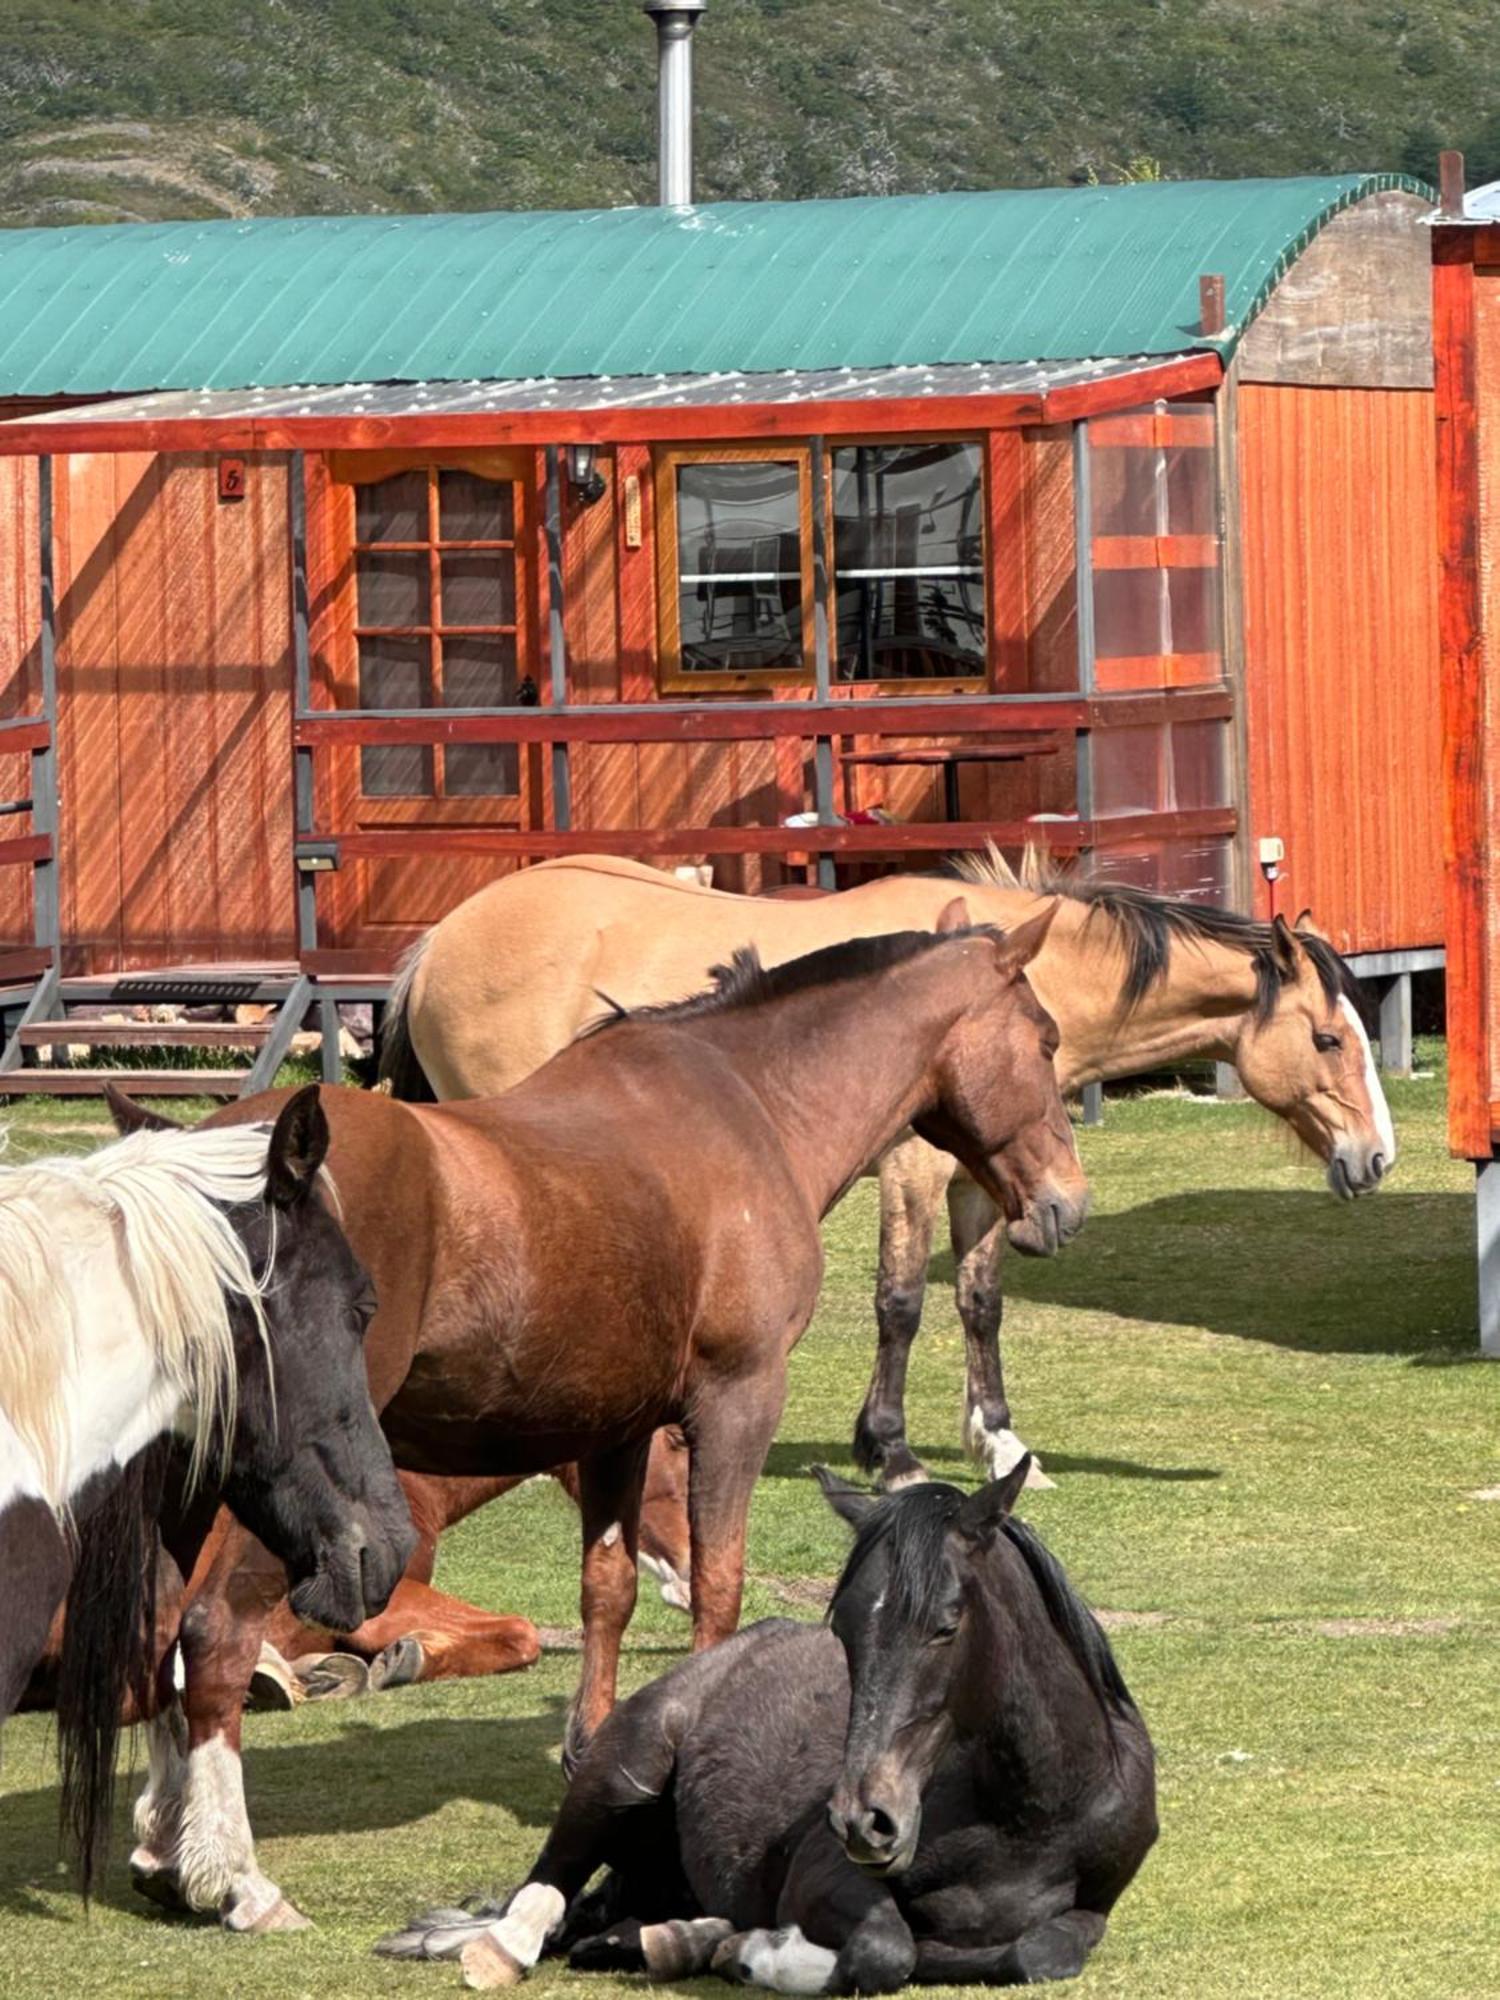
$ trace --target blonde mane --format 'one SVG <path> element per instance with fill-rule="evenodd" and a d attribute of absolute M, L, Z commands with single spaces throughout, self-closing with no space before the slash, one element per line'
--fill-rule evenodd
<path fill-rule="evenodd" d="M 958 878 L 984 887 L 1042 895 L 1059 892 L 1067 879 L 1051 864 L 1045 849 L 1029 843 L 1024 850 L 1019 870 L 1012 867 L 994 841 L 989 840 L 983 852 L 964 853 L 953 860 L 953 872 Z"/>
<path fill-rule="evenodd" d="M 192 1479 L 201 1474 L 216 1430 L 227 1443 L 235 1417 L 237 1374 L 229 1307 L 232 1297 L 248 1302 L 261 1338 L 267 1338 L 262 1300 L 274 1258 L 274 1236 L 266 1271 L 258 1277 L 224 1210 L 264 1198 L 270 1127 L 259 1123 L 200 1130 L 138 1131 L 85 1157 L 56 1157 L 0 1171 L 0 1412 L 36 1460 L 47 1501 L 65 1513 L 73 1474 L 66 1460 L 66 1400 L 89 1365 L 89 1338 L 103 1303 L 96 1293 L 83 1313 L 79 1279 L 85 1267 L 107 1256 L 119 1323 L 135 1325 L 161 1375 L 193 1411 Z"/>

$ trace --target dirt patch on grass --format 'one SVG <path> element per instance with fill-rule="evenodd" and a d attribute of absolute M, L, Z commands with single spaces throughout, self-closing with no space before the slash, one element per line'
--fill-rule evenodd
<path fill-rule="evenodd" d="M 1456 1629 L 1460 1622 L 1457 1618 L 1441 1617 L 1416 1619 L 1348 1618 L 1316 1621 L 1308 1628 L 1317 1635 L 1331 1638 L 1441 1636 Z"/>
<path fill-rule="evenodd" d="M 800 1578 L 776 1576 L 768 1576 L 762 1579 L 778 1602 L 800 1611 L 814 1610 L 820 1612 L 826 1609 L 831 1600 L 837 1581 L 833 1576 Z"/>
<path fill-rule="evenodd" d="M 1106 1631 L 1127 1629 L 1160 1627 L 1174 1622 L 1172 1615 L 1164 1612 L 1110 1609 L 1096 1609 L 1095 1616 Z"/>

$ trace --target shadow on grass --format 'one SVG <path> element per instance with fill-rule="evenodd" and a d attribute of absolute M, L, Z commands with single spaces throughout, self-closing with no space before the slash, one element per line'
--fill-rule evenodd
<path fill-rule="evenodd" d="M 1200 1482 L 1222 1478 L 1220 1469 L 1204 1467 L 1161 1467 L 1123 1459 L 1075 1456 L 1042 1449 L 1043 1467 L 1049 1472 L 1093 1474 L 1124 1479 L 1175 1482 Z M 774 1444 L 768 1454 L 762 1476 L 811 1479 L 812 1468 L 823 1463 L 836 1468 L 850 1464 L 850 1448 L 847 1443 L 787 1441 Z M 984 1476 L 961 1449 L 924 1446 L 917 1454 L 935 1477 L 963 1483 L 978 1483 Z"/>
<path fill-rule="evenodd" d="M 1403 1355 L 1419 1363 L 1477 1360 L 1472 1198 L 1464 1194 L 1384 1192 L 1347 1206 L 1312 1191 L 1212 1191 L 1162 1197 L 1127 1211 L 1093 1218 L 1075 1244 L 1053 1261 L 1006 1259 L 1005 1290 L 1029 1301 L 1192 1327 L 1310 1352 Z M 946 1252 L 933 1260 L 932 1278 L 952 1283 L 953 1258 Z"/>
<path fill-rule="evenodd" d="M 258 1840 L 407 1829 L 453 1799 L 501 1808 L 527 1829 L 550 1828 L 564 1790 L 556 1753 L 561 1740 L 565 1702 L 549 1696 L 546 1714 L 502 1719 L 428 1717 L 393 1728 L 361 1723 L 351 1707 L 348 1725 L 333 1740 L 251 1744 L 242 1758 L 251 1820 Z M 6 1796 L 0 1842 L 0 1913 L 35 1918 L 48 1913 L 39 1892 L 58 1889 L 58 1793 L 52 1786 Z M 120 1778 L 111 1851 L 113 1861 L 96 1899 L 107 1906 L 150 1916 L 153 1908 L 131 1890 L 124 1862 L 131 1845 L 130 1809 L 145 1772 L 141 1768 Z M 194 1921 L 156 1912 L 159 1921 Z"/>

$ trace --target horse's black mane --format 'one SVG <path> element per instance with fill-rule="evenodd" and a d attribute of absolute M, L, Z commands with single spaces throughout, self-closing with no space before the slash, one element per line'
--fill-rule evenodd
<path fill-rule="evenodd" d="M 878 1502 L 862 1522 L 835 1592 L 836 1598 L 877 1548 L 887 1551 L 888 1590 L 893 1591 L 900 1615 L 914 1623 L 930 1623 L 940 1610 L 949 1586 L 945 1534 L 967 1496 L 952 1485 L 932 1480 L 903 1490 Z M 1061 1565 L 1027 1524 L 1010 1515 L 1001 1522 L 1001 1532 L 1023 1560 L 1055 1629 L 1068 1647 L 1101 1704 L 1134 1706 L 1103 1628 L 1069 1582 Z"/>
<path fill-rule="evenodd" d="M 1103 881 L 1031 863 L 1016 884 L 1041 897 L 1056 895 L 1084 906 L 1114 923 L 1127 953 L 1127 973 L 1122 999 L 1127 1007 L 1135 1006 L 1167 975 L 1173 941 L 1210 941 L 1247 954 L 1251 959 L 1256 982 L 1255 1017 L 1263 1024 L 1275 1013 L 1284 982 L 1271 925 L 1235 911 L 1165 896 L 1130 884 Z M 1295 934 L 1307 953 L 1330 1006 L 1347 996 L 1364 1017 L 1368 1004 L 1358 981 L 1334 946 L 1312 932 L 1300 930 Z M 963 858 L 951 870 L 958 879 L 1001 884 L 1000 872 L 992 863 L 981 858 L 976 867 Z"/>
<path fill-rule="evenodd" d="M 710 968 L 710 987 L 675 1002 L 626 1009 L 601 992 L 598 996 L 611 1011 L 583 1028 L 575 1039 L 587 1039 L 625 1021 L 682 1021 L 738 1009 L 889 970 L 961 937 L 998 934 L 993 926 L 983 925 L 953 932 L 903 932 L 857 938 L 823 948 L 769 969 L 765 968 L 754 945 L 736 950 L 729 964 Z"/>

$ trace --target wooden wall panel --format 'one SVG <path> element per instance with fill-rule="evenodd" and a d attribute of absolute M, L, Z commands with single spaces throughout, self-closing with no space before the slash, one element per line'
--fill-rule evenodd
<path fill-rule="evenodd" d="M 1454 844 L 1451 909 L 1472 895 L 1482 912 L 1483 962 L 1463 964 L 1459 976 L 1484 1022 L 1483 1040 L 1471 1050 L 1478 1089 L 1473 1109 L 1470 1157 L 1482 1155 L 1481 1127 L 1494 1128 L 1493 1106 L 1500 1100 L 1500 876 L 1493 850 L 1500 819 L 1500 698 L 1494 682 L 1495 641 L 1500 631 L 1500 573 L 1495 556 L 1500 546 L 1500 269 L 1479 267 L 1471 275 L 1472 342 L 1468 380 L 1472 394 L 1467 506 L 1462 503 L 1462 465 L 1444 465 L 1460 486 L 1459 509 L 1448 525 L 1466 540 L 1479 617 L 1468 662 L 1468 700 L 1450 711 L 1450 761 L 1448 773 L 1456 829 L 1467 779 L 1479 819 L 1469 845 Z M 1457 1090 L 1451 1112 L 1462 1098 Z"/>
<path fill-rule="evenodd" d="M 1240 390 L 1239 423 L 1251 840 L 1275 834 L 1287 847 L 1277 906 L 1293 914 L 1305 906 L 1342 951 L 1440 945 L 1443 939 L 1441 775 L 1432 396 L 1419 390 L 1312 389 L 1246 384 Z M 1268 908 L 1267 890 L 1257 883 L 1259 908 Z"/>
<path fill-rule="evenodd" d="M 220 503 L 213 459 L 100 455 L 58 460 L 57 503 L 62 905 L 70 968 L 115 971 L 183 961 L 276 961 L 292 952 L 290 696 L 291 668 L 285 460 L 250 459 L 244 500 Z"/>
<path fill-rule="evenodd" d="M 0 461 L 0 718 L 11 718 L 35 710 L 40 698 L 37 642 L 39 623 L 39 586 L 37 574 L 37 479 L 33 461 L 8 458 Z M 30 945 L 33 933 L 29 867 L 0 869 L 0 943 Z M 0 802 L 30 796 L 30 756 L 0 756 Z M 0 819 L 0 838 L 32 832 L 29 816 Z"/>

